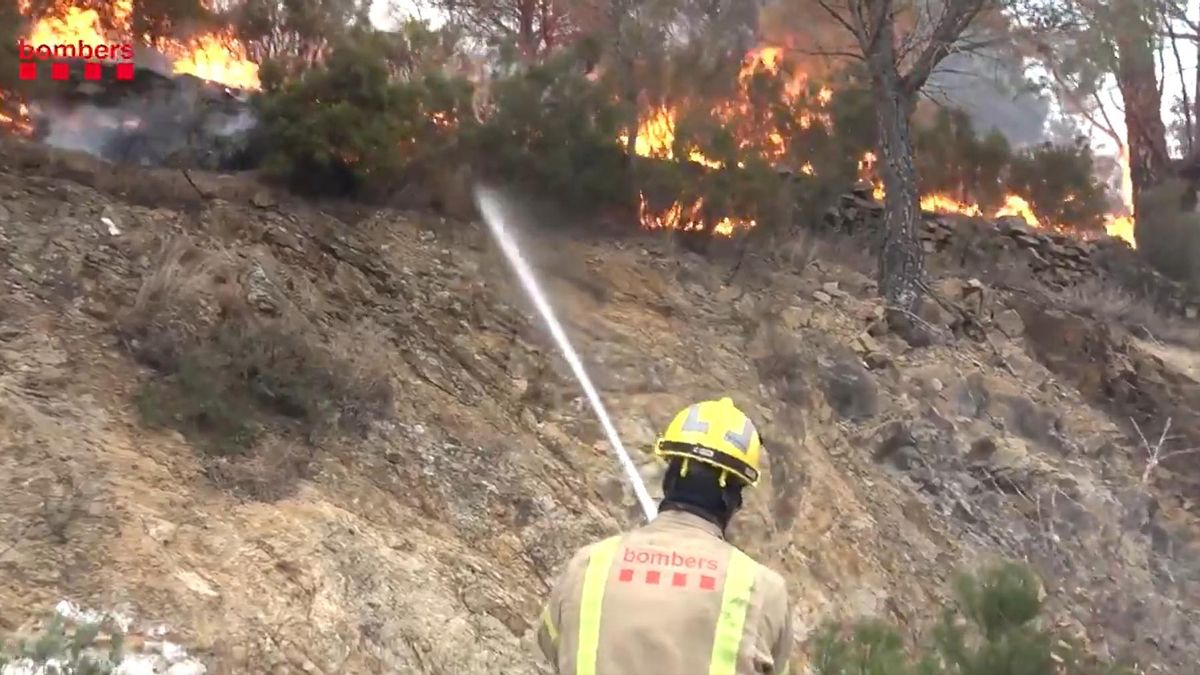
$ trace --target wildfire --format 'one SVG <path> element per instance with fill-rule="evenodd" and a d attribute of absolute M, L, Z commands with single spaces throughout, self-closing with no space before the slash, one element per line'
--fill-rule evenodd
<path fill-rule="evenodd" d="M 1070 228 L 1061 224 L 1048 222 L 1038 216 L 1027 200 L 1018 195 L 1010 193 L 1005 196 L 1004 204 L 989 215 L 992 219 L 1008 216 L 1020 217 L 1029 227 L 1066 231 Z M 933 193 L 920 197 L 920 207 L 923 211 L 981 217 L 985 215 L 980 205 L 963 202 L 943 193 Z M 1132 247 L 1136 248 L 1133 236 L 1134 217 L 1111 214 L 1105 218 L 1106 233 L 1110 236 L 1124 240 Z M 882 201 L 886 195 L 882 182 L 873 176 L 877 159 L 874 153 L 868 151 L 859 162 L 859 179 L 873 184 L 873 197 L 878 201 Z M 1127 167 L 1127 163 L 1122 156 L 1123 166 Z M 1133 200 L 1129 199 L 1127 205 Z"/>
<path fill-rule="evenodd" d="M 783 49 L 776 47 L 759 47 L 746 55 L 738 75 L 738 96 L 715 107 L 712 115 L 726 127 L 734 130 L 739 149 L 754 149 L 769 159 L 780 160 L 787 155 L 788 147 L 783 135 L 771 125 L 754 121 L 750 90 L 753 80 L 757 74 L 779 75 L 783 64 Z M 677 109 L 671 105 L 654 108 L 640 124 L 634 142 L 634 152 L 639 156 L 669 160 L 676 159 L 675 150 Z M 649 209 L 643 194 L 641 198 L 640 217 L 642 225 L 649 229 L 675 229 L 694 231 L 706 229 L 700 213 L 701 199 L 689 206 L 677 201 L 660 213 Z M 821 110 L 832 101 L 833 91 L 825 86 L 816 93 L 816 110 L 798 110 L 796 121 L 800 128 L 808 128 L 817 122 L 826 125 L 832 125 L 831 115 Z M 796 72 L 784 84 L 784 97 L 790 101 L 798 101 L 807 87 L 808 77 L 804 72 Z M 746 229 L 754 227 L 756 222 L 750 219 L 734 219 L 727 217 L 713 225 L 712 230 L 717 235 L 730 236 L 739 228 Z M 722 169 L 725 163 L 708 157 L 697 147 L 685 148 L 687 160 L 712 169 Z M 814 175 L 816 170 L 810 161 L 799 167 L 801 174 Z M 629 137 L 621 135 L 619 140 L 626 145 Z"/>
<path fill-rule="evenodd" d="M 187 40 L 162 39 L 154 41 L 144 40 L 146 45 L 157 49 L 171 60 L 174 74 L 189 74 L 227 86 L 245 89 L 259 89 L 258 65 L 250 60 L 244 47 L 227 30 L 197 35 Z M 98 11 L 61 3 L 55 5 L 43 16 L 37 17 L 26 38 L 31 44 L 76 44 L 81 42 L 88 45 L 109 44 L 121 37 L 128 39 L 132 32 L 132 0 L 115 0 L 110 7 L 108 19 L 114 30 L 107 30 Z M 21 2 L 20 7 L 22 14 L 32 19 L 30 2 Z"/>
<path fill-rule="evenodd" d="M 715 117 L 735 132 L 739 149 L 754 148 L 769 159 L 779 160 L 787 156 L 788 147 L 783 135 L 776 129 L 755 128 L 750 93 L 752 80 L 759 72 L 777 76 L 783 67 L 783 49 L 776 47 L 760 47 L 747 54 L 738 75 L 739 96 L 716 107 L 713 111 Z M 675 134 L 676 108 L 669 106 L 655 108 L 640 125 L 634 143 L 634 152 L 640 156 L 671 160 L 675 158 Z M 643 194 L 640 198 L 640 218 L 644 228 L 655 229 L 703 230 L 702 199 L 690 205 L 677 201 L 661 212 L 650 210 Z M 1003 204 L 989 216 L 995 218 L 1008 216 L 1019 217 L 1030 227 L 1063 230 L 1070 228 L 1039 217 L 1027 200 L 1019 195 L 1010 193 L 1005 196 Z M 978 204 L 966 203 L 945 194 L 934 193 L 921 196 L 920 207 L 925 211 L 981 216 L 986 215 Z M 825 109 L 832 100 L 833 90 L 823 86 L 817 93 L 814 106 L 798 106 L 797 124 L 803 129 L 817 122 L 832 127 L 831 117 Z M 885 191 L 876 171 L 877 156 L 867 151 L 859 162 L 859 178 L 873 185 L 873 198 L 883 201 Z M 1106 233 L 1134 245 L 1132 216 L 1111 214 L 1105 219 Z M 808 85 L 808 75 L 796 71 L 784 84 L 784 93 L 789 100 L 798 103 Z M 1123 172 L 1122 193 L 1127 211 L 1132 212 L 1128 156 L 1122 148 L 1121 163 Z M 714 169 L 723 168 L 724 164 L 705 156 L 697 147 L 684 149 L 690 161 Z M 731 234 L 738 226 L 753 227 L 754 221 L 738 222 L 726 218 L 714 228 L 714 232 Z M 800 166 L 799 171 L 806 175 L 816 175 L 817 169 L 809 160 Z M 622 143 L 628 143 L 627 137 L 621 136 Z"/>
<path fill-rule="evenodd" d="M 668 229 L 689 232 L 705 231 L 708 223 L 703 216 L 704 199 L 700 197 L 687 206 L 677 200 L 664 211 L 656 212 L 648 206 L 645 196 L 640 193 L 639 218 L 644 228 L 651 229 Z M 757 223 L 753 220 L 736 220 L 726 217 L 713 224 L 711 230 L 713 234 L 725 237 L 732 236 L 737 228 L 753 228 Z"/>
<path fill-rule="evenodd" d="M 9 100 L 4 92 L 0 90 L 0 130 L 10 133 L 23 136 L 29 136 L 33 134 L 33 126 L 31 122 L 27 105 L 21 100 Z"/>
<path fill-rule="evenodd" d="M 211 33 L 198 36 L 185 44 L 171 43 L 160 46 L 160 50 L 173 58 L 173 71 L 177 74 L 190 74 L 203 79 L 242 89 L 259 89 L 258 65 L 249 60 L 244 46 L 232 36 L 232 30 L 221 33 Z"/>
<path fill-rule="evenodd" d="M 1130 215 L 1110 215 L 1106 220 L 1106 230 L 1109 235 L 1126 241 L 1131 247 L 1136 248 L 1136 242 L 1134 238 L 1134 232 L 1135 218 Z M 1121 196 L 1126 210 L 1129 214 L 1134 212 L 1133 205 L 1131 168 L 1127 146 L 1121 144 L 1118 157 L 1121 169 Z"/>

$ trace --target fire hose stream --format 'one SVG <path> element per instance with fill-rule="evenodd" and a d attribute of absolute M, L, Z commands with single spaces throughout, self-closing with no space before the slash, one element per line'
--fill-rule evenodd
<path fill-rule="evenodd" d="M 533 302 L 591 404 L 615 453 L 631 484 L 647 520 L 653 520 L 657 512 L 657 507 L 647 490 L 644 481 L 622 443 L 600 398 L 599 394 L 585 370 L 582 361 L 570 342 L 555 315 L 532 270 L 522 255 L 516 240 L 505 227 L 505 220 L 499 197 L 494 191 L 477 186 L 475 193 L 477 205 L 494 238 L 500 246 L 507 260 L 519 278 L 522 286 Z"/>

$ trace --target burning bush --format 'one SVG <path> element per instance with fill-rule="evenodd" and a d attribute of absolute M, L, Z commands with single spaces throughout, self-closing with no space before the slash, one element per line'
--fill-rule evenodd
<path fill-rule="evenodd" d="M 1059 145 L 1047 143 L 1022 152 L 1012 159 L 1008 172 L 1008 183 L 1011 190 L 1025 197 L 1035 212 L 1048 223 L 1068 224 L 1074 229 L 1093 232 L 1102 231 L 1107 210 L 1104 188 L 1095 178 L 1093 153 L 1086 141 L 1080 137 L 1075 143 Z"/>
<path fill-rule="evenodd" d="M 1048 143 L 1020 150 L 1011 148 L 1004 136 L 995 130 L 980 137 L 965 112 L 941 107 L 931 120 L 914 123 L 915 157 L 927 206 L 947 210 L 972 211 L 1021 216 L 1039 226 L 1062 227 L 1085 231 L 1102 231 L 1107 207 L 1103 186 L 1096 180 L 1091 149 L 1084 141 L 1058 145 Z"/>
<path fill-rule="evenodd" d="M 928 193 L 944 194 L 964 203 L 977 202 L 983 210 L 994 210 L 1002 205 L 1007 191 L 1004 178 L 1005 170 L 1012 158 L 1012 150 L 1006 138 L 996 130 L 980 137 L 967 114 L 960 110 L 940 107 L 932 120 L 926 123 L 914 122 L 913 131 L 916 149 L 915 159 L 924 191 Z"/>

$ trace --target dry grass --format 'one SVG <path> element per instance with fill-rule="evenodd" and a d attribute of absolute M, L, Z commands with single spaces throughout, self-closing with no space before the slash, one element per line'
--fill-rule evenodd
<path fill-rule="evenodd" d="M 1052 296 L 1060 305 L 1074 312 L 1121 325 L 1132 331 L 1140 337 L 1192 347 L 1200 348 L 1200 323 L 1162 313 L 1147 299 L 1136 296 L 1112 284 L 1097 280 L 1091 280 L 1060 291 Z"/>
<path fill-rule="evenodd" d="M 206 253 L 183 239 L 164 245 L 156 270 L 145 279 L 132 308 L 120 319 L 119 330 L 127 350 L 139 361 L 155 369 L 159 376 L 144 383 L 135 401 L 145 423 L 178 430 L 208 457 L 207 472 L 217 483 L 254 498 L 271 499 L 287 494 L 287 486 L 306 475 L 313 448 L 328 434 L 339 432 L 364 433 L 371 421 L 388 416 L 394 396 L 390 378 L 379 367 L 384 355 L 371 347 L 382 344 L 378 336 L 355 335 L 356 345 L 341 341 L 328 350 L 302 313 L 286 303 L 277 316 L 265 317 L 249 308 L 237 276 L 238 264 L 231 256 Z"/>
<path fill-rule="evenodd" d="M 817 261 L 836 264 L 873 278 L 877 269 L 877 258 L 874 254 L 875 246 L 866 235 L 855 236 L 839 232 L 816 231 L 810 228 L 803 228 L 794 236 L 789 237 L 781 243 L 773 240 L 770 245 L 774 259 L 779 264 L 801 273 Z"/>

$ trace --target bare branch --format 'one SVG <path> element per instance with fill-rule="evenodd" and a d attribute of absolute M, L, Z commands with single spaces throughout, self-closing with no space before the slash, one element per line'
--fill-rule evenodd
<path fill-rule="evenodd" d="M 1157 442 L 1153 445 L 1148 441 L 1137 422 L 1130 418 L 1147 454 L 1147 461 L 1141 477 L 1141 485 L 1148 485 L 1151 479 L 1153 471 L 1165 460 L 1175 457 L 1200 453 L 1200 448 L 1192 448 L 1163 452 L 1163 448 L 1167 440 L 1172 419 L 1168 418 Z"/>
<path fill-rule="evenodd" d="M 787 52 L 809 56 L 819 56 L 843 58 L 859 61 L 863 61 L 864 57 L 859 53 L 836 50 L 810 49 L 793 48 L 789 48 Z"/>
<path fill-rule="evenodd" d="M 1184 77 L 1184 68 L 1178 43 L 1172 23 L 1168 21 L 1168 29 L 1170 42 L 1180 79 L 1186 135 L 1187 154 L 1191 155 L 1194 150 L 1194 141 L 1192 109 L 1186 81 Z"/>
<path fill-rule="evenodd" d="M 1073 112 L 1081 116 L 1095 128 L 1103 132 L 1120 147 L 1124 147 L 1124 140 L 1109 118 L 1105 106 L 1093 91 L 1093 95 L 1096 99 L 1097 107 L 1104 121 L 1097 119 L 1093 113 L 1082 105 L 1070 92 L 1077 88 L 1067 81 L 1052 60 L 1047 60 L 1045 65 L 1058 86 L 1056 91 L 1057 97 L 1062 104 Z"/>
<path fill-rule="evenodd" d="M 961 35 L 987 4 L 988 0 L 951 0 L 946 3 L 944 12 L 933 29 L 930 39 L 924 50 L 917 58 L 909 72 L 903 77 L 903 87 L 910 96 L 922 87 L 938 63 L 955 51 L 955 44 Z"/>
<path fill-rule="evenodd" d="M 861 42 L 863 41 L 863 36 L 859 35 L 854 26 L 825 0 L 816 0 L 818 5 L 832 18 L 849 32 L 853 36 Z"/>

